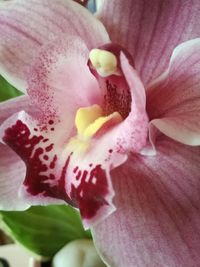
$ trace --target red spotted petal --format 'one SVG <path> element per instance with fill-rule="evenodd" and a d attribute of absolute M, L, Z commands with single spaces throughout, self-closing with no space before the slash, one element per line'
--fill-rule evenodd
<path fill-rule="evenodd" d="M 19 155 L 26 165 L 26 176 L 23 182 L 23 187 L 19 188 L 21 196 L 25 198 L 28 203 L 33 204 L 60 203 L 59 199 L 66 200 L 68 201 L 63 184 L 64 175 L 62 173 L 63 169 L 67 167 L 67 162 L 69 162 L 69 156 L 63 165 L 57 165 L 58 158 L 58 154 L 60 147 L 56 146 L 56 141 L 54 133 L 53 135 L 54 129 L 52 125 L 52 121 L 49 121 L 48 128 L 38 124 L 38 122 L 24 112 L 20 112 L 20 113 L 11 117 L 2 124 L 1 129 L 1 137 L 3 142 L 8 145 Z"/>
<path fill-rule="evenodd" d="M 100 103 L 102 98 L 100 92 L 97 82 L 89 70 L 87 66 L 88 55 L 89 53 L 88 49 L 82 40 L 78 37 L 72 36 L 68 36 L 68 37 L 60 39 L 50 43 L 43 49 L 30 70 L 28 82 L 29 86 L 28 91 L 34 105 L 38 106 L 42 113 L 39 119 L 42 118 L 43 122 L 47 121 L 53 118 L 54 121 L 60 121 L 60 133 L 66 136 L 66 130 L 68 134 L 73 130 L 76 111 L 81 107 Z"/>

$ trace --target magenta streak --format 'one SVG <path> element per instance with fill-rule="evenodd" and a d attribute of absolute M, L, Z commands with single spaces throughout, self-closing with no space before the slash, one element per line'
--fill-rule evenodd
<path fill-rule="evenodd" d="M 77 176 L 76 174 L 76 180 L 79 180 L 81 177 L 82 173 L 79 169 Z"/>
<path fill-rule="evenodd" d="M 57 155 L 55 155 L 49 166 L 52 170 L 53 168 L 54 170 L 55 166 L 57 159 Z"/>
<path fill-rule="evenodd" d="M 0 20 L 0 24 L 3 25 L 4 25 L 12 29 L 18 33 L 22 35 L 28 39 L 29 39 L 35 43 L 36 43 L 41 46 L 42 44 L 42 43 L 28 33 L 17 27 L 16 26 L 4 21 Z"/>
<path fill-rule="evenodd" d="M 78 170 L 78 166 L 76 166 L 73 171 L 75 174 Z"/>
<path fill-rule="evenodd" d="M 51 144 L 44 149 L 48 152 L 50 152 L 52 150 L 54 145 L 52 144 Z"/>
<path fill-rule="evenodd" d="M 66 162 L 62 170 L 62 171 L 59 181 L 58 185 L 59 191 L 59 195 L 62 197 L 60 198 L 64 200 L 71 205 L 76 207 L 75 203 L 70 199 L 66 193 L 65 186 L 66 174 L 68 166 L 70 161 L 70 156 L 71 158 L 72 153 L 71 153 L 66 161 Z"/>

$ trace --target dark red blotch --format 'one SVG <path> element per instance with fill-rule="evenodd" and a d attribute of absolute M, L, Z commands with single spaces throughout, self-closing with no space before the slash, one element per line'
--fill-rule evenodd
<path fill-rule="evenodd" d="M 52 185 L 48 183 L 48 179 L 55 180 L 55 176 L 53 173 L 45 174 L 40 174 L 43 172 L 45 173 L 50 167 L 45 163 L 40 160 L 41 155 L 44 153 L 44 149 L 41 147 L 35 148 L 40 142 L 45 140 L 42 135 L 37 136 L 35 135 L 30 138 L 31 134 L 29 129 L 22 121 L 18 120 L 14 125 L 6 130 L 4 136 L 3 141 L 7 144 L 21 157 L 25 163 L 27 168 L 25 177 L 24 184 L 27 188 L 27 190 L 31 195 L 35 196 L 42 193 L 43 196 L 57 198 L 62 199 L 71 204 L 71 201 L 67 195 L 66 196 L 64 181 L 66 171 L 69 163 L 70 157 L 66 160 L 65 166 L 64 166 L 60 177 L 58 181 L 58 185 L 50 186 Z M 45 148 L 45 156 L 47 159 L 47 152 L 51 152 L 53 148 L 54 144 L 52 143 Z M 53 160 L 50 164 L 51 169 L 54 169 L 58 157 L 54 154 Z"/>
<path fill-rule="evenodd" d="M 105 199 L 108 193 L 108 184 L 106 175 L 105 170 L 102 169 L 101 165 L 97 165 L 96 167 L 89 171 L 89 172 L 85 170 L 81 171 L 76 168 L 74 172 L 77 172 L 78 179 L 79 177 L 81 182 L 80 185 L 76 188 L 73 184 L 72 187 L 71 194 L 70 196 L 75 205 L 80 209 L 81 216 L 85 219 L 90 219 L 95 216 L 97 212 L 102 206 L 107 205 L 108 205 L 107 201 Z M 96 182 L 95 184 L 91 181 L 95 178 Z"/>

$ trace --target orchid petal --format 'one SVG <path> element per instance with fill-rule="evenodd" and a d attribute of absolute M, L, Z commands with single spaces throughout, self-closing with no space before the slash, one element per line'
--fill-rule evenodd
<path fill-rule="evenodd" d="M 98 158 L 95 149 L 82 157 L 77 157 L 76 151 L 71 150 L 67 145 L 67 135 L 65 140 L 61 141 L 56 131 L 60 129 L 59 124 L 52 131 L 52 125 L 41 125 L 39 121 L 30 116 L 24 112 L 20 112 L 6 120 L 1 126 L 0 131 L 2 141 L 11 147 L 24 161 L 27 168 L 26 177 L 20 180 L 19 193 L 21 198 L 28 203 L 32 205 L 40 204 L 45 205 L 51 203 L 62 203 L 64 201 L 74 206 L 79 208 L 86 227 L 93 224 L 109 215 L 115 209 L 111 202 L 114 194 L 108 170 L 112 167 L 120 165 L 127 157 L 120 154 L 113 159 L 111 156 L 112 152 L 106 150 L 111 144 L 103 145 L 103 153 L 99 153 Z M 103 143 L 98 144 L 98 153 Z M 7 209 L 6 205 L 3 209 Z"/>
<path fill-rule="evenodd" d="M 0 104 L 0 124 L 5 120 L 15 113 L 20 112 L 18 111 L 24 110 L 28 112 L 31 112 L 36 113 L 37 111 L 36 109 L 31 106 L 30 99 L 28 96 L 20 96 L 13 99 L 8 100 L 1 103 Z"/>
<path fill-rule="evenodd" d="M 112 204 L 113 192 L 107 167 L 113 164 L 109 158 L 110 164 L 106 163 L 110 155 L 109 151 L 103 151 L 103 155 L 101 152 L 97 158 L 96 154 L 96 150 L 83 157 L 78 157 L 73 155 L 74 151 L 67 148 L 67 134 L 66 139 L 62 143 L 56 132 L 56 128 L 60 129 L 59 125 L 52 131 L 51 125 L 43 127 L 38 121 L 34 119 L 24 112 L 21 112 L 7 119 L 2 125 L 0 129 L 3 142 L 10 146 L 25 162 L 27 168 L 26 177 L 23 177 L 23 183 L 19 188 L 19 192 L 24 200 L 31 205 L 67 202 L 74 206 L 79 208 L 85 222 L 86 227 L 98 220 L 104 218 L 114 210 Z M 116 164 L 120 165 L 123 159 L 124 162 L 124 155 L 114 158 Z M 108 147 L 103 147 L 104 150 Z"/>
<path fill-rule="evenodd" d="M 131 111 L 127 117 L 122 124 L 120 134 L 121 138 L 119 139 L 123 140 L 123 147 L 132 151 L 138 151 L 145 145 L 147 136 L 146 135 L 146 129 L 148 120 L 145 108 L 146 108 L 146 101 L 145 90 L 143 85 L 138 74 L 131 65 L 126 57 L 122 53 L 121 58 L 121 62 L 122 70 L 130 89 L 132 101 L 131 106 Z"/>
<path fill-rule="evenodd" d="M 120 75 L 113 75 L 106 77 L 99 76 L 95 74 L 99 83 L 100 88 L 102 92 L 104 101 L 104 110 L 109 114 L 113 112 L 119 112 L 124 119 L 115 129 L 112 133 L 112 137 L 109 143 L 111 144 L 117 140 L 118 146 L 118 151 L 135 151 L 139 152 L 146 142 L 147 136 L 147 126 L 148 120 L 146 112 L 146 99 L 145 90 L 141 80 L 137 72 L 129 61 L 126 55 L 122 51 L 118 58 L 120 67 L 121 65 Z"/>
<path fill-rule="evenodd" d="M 1 1 L 0 6 L 0 30 L 1 34 L 0 45 L 0 72 L 6 79 L 9 82 L 21 91 L 25 92 L 27 87 L 26 78 L 26 74 L 31 63 L 34 59 L 42 45 L 60 36 L 72 35 L 79 36 L 84 40 L 89 49 L 103 44 L 109 41 L 109 39 L 103 25 L 88 11 L 73 1 L 67 0 L 57 0 L 53 1 L 49 0 L 18 0 L 14 1 Z"/>
<path fill-rule="evenodd" d="M 88 147 L 87 152 L 79 153 L 78 148 L 78 140 L 75 147 L 70 145 L 71 140 L 75 138 L 69 130 L 72 126 L 70 116 L 66 121 L 65 117 L 70 107 L 63 104 L 65 111 L 59 112 L 63 121 L 44 120 L 40 120 L 41 115 L 35 118 L 29 116 L 23 112 L 7 120 L 1 127 L 3 141 L 14 149 L 26 163 L 27 167 L 27 174 L 23 183 L 24 185 L 21 191 L 30 204 L 47 203 L 45 202 L 61 199 L 79 208 L 84 222 L 85 227 L 95 224 L 109 215 L 115 210 L 112 201 L 114 193 L 110 177 L 110 171 L 123 163 L 127 158 L 126 154 L 130 151 L 139 151 L 145 145 L 147 136 L 148 122 L 145 109 L 145 99 L 144 88 L 137 74 L 123 54 L 121 57 L 121 65 L 130 88 L 132 100 L 132 110 L 126 119 L 117 125 L 113 125 L 111 120 L 111 125 L 107 122 L 106 128 L 111 127 L 109 130 L 102 129 L 103 134 L 96 133 L 93 139 L 88 143 Z M 51 90 L 50 86 L 44 87 L 36 86 L 36 92 L 30 87 L 30 94 L 33 98 L 39 94 L 45 94 L 45 89 Z M 62 91 L 57 90 L 52 92 L 51 102 L 54 97 L 59 96 L 60 101 L 65 101 Z M 82 104 L 88 104 L 87 91 L 82 97 Z M 72 99 L 72 107 L 76 106 L 76 99 L 69 95 L 68 101 Z M 62 53 L 62 58 L 61 71 L 66 64 Z M 55 73 L 61 73 L 60 77 L 64 77 L 58 67 Z M 93 99 L 98 99 L 95 94 L 92 90 Z M 35 98 L 39 102 L 47 98 Z M 48 103 L 48 108 L 52 111 L 57 110 L 52 108 Z M 77 91 L 77 87 L 74 87 L 73 94 Z M 48 78 L 52 71 L 47 71 Z M 60 66 L 60 61 L 54 61 L 59 63 L 55 66 Z M 53 78 L 46 81 L 56 81 Z M 73 64 L 69 66 L 73 71 Z M 61 85 L 65 84 L 61 78 Z M 51 119 L 54 112 L 50 112 Z M 45 102 L 42 108 L 46 109 Z M 38 88 L 43 88 L 39 93 Z M 65 89 L 65 95 L 69 92 Z M 49 168 L 52 164 L 54 169 Z M 82 84 L 82 88 L 84 85 L 84 78 Z M 45 77 L 45 70 L 42 77 Z M 78 62 L 78 56 L 75 61 Z M 85 75 L 89 77 L 86 71 Z M 70 82 L 68 84 L 71 90 Z M 96 88 L 92 86 L 93 91 Z M 35 78 L 34 81 L 40 80 Z M 55 89 L 54 85 L 51 89 Z M 57 107 L 59 111 L 60 106 Z"/>
<path fill-rule="evenodd" d="M 34 104 L 40 108 L 43 113 L 43 122 L 51 120 L 54 122 L 59 121 L 61 129 L 60 133 L 63 134 L 65 139 L 73 129 L 76 111 L 81 107 L 87 106 L 100 103 L 101 99 L 100 91 L 97 82 L 87 67 L 88 55 L 88 49 L 80 38 L 67 36 L 67 38 L 58 39 L 44 47 L 30 70 L 28 82 L 29 85 L 28 92 Z"/>
<path fill-rule="evenodd" d="M 175 49 L 172 55 L 168 69 L 156 80 L 152 81 L 152 85 L 147 89 L 147 110 L 150 120 L 150 132 L 151 138 L 155 139 L 158 133 L 159 132 L 152 132 L 154 126 L 166 135 L 182 143 L 195 146 L 200 144 L 200 94 L 199 85 L 200 81 L 199 77 L 200 69 L 200 38 L 191 40 L 181 44 Z"/>
<path fill-rule="evenodd" d="M 21 186 L 26 171 L 25 169 L 25 165 L 21 159 L 8 147 L 0 143 L 0 204 L 0 209 L 4 208 L 8 210 L 13 210 L 17 209 L 22 211 L 30 206 L 26 203 L 21 199 L 16 188 Z M 28 97 L 24 96 L 12 100 L 6 101 L 0 104 L 0 124 L 6 119 L 12 115 L 13 113 L 17 112 L 22 109 L 29 110 L 29 106 L 30 102 Z"/>
<path fill-rule="evenodd" d="M 138 71 L 145 85 L 151 80 L 155 78 L 165 70 L 169 62 L 170 57 L 173 50 L 179 43 L 200 36 L 200 30 L 199 26 L 200 22 L 200 12 L 199 1 L 192 1 L 172 0 L 168 1 L 158 0 L 146 1 L 136 0 L 116 0 L 114 1 L 103 1 L 98 16 L 104 24 L 110 35 L 112 42 L 120 44 L 130 51 L 134 59 L 136 68 Z"/>
<path fill-rule="evenodd" d="M 15 189 L 21 186 L 26 171 L 25 169 L 25 165 L 21 159 L 8 147 L 0 143 L 0 178 L 1 176 L 0 183 L 0 209 L 11 210 L 23 210 L 28 208 L 30 206 L 21 198 L 20 198 L 18 190 Z"/>
<path fill-rule="evenodd" d="M 30 205 L 63 203 L 65 199 L 64 188 L 59 184 L 60 180 L 58 182 L 60 171 L 59 166 L 56 165 L 57 157 L 54 150 L 54 143 L 56 143 L 57 139 L 55 139 L 54 131 L 49 123 L 49 128 L 39 125 L 38 121 L 23 111 L 22 112 L 15 114 L 3 123 L 0 128 L 0 137 L 2 142 L 10 146 L 26 164 L 26 176 L 21 172 L 19 176 L 18 190 L 16 190 L 19 198 Z M 15 180 L 9 176 L 11 180 L 9 183 L 12 185 Z M 6 194 L 7 199 L 10 201 L 10 196 Z M 5 182 L 2 178 L 3 187 Z M 56 153 L 60 148 L 58 146 Z M 4 209 L 8 208 L 6 205 Z M 9 185 L 7 181 L 7 185 Z M 17 205 L 16 209 L 18 209 Z"/>
<path fill-rule="evenodd" d="M 189 147 L 165 138 L 161 138 L 157 145 L 157 157 L 144 157 L 132 154 L 127 162 L 119 168 L 112 171 L 112 179 L 116 195 L 114 202 L 117 208 L 116 212 L 114 213 L 93 229 L 93 235 L 97 248 L 107 264 L 113 267 L 152 266 L 172 267 L 179 266 L 183 267 L 194 266 L 198 266 L 200 262 L 199 249 L 200 249 L 199 236 L 200 230 L 199 226 L 200 188 L 199 177 L 200 151 L 199 147 Z"/>
<path fill-rule="evenodd" d="M 110 173 L 111 170 L 123 164 L 127 159 L 127 155 L 130 151 L 139 152 L 146 143 L 148 124 L 145 108 L 145 99 L 144 88 L 136 72 L 130 64 L 126 57 L 122 53 L 121 58 L 121 66 L 128 83 L 132 99 L 131 110 L 127 118 L 123 121 L 108 131 L 105 131 L 103 135 L 95 138 L 92 142 L 91 148 L 88 152 L 77 158 L 76 155 L 72 155 L 71 158 L 72 168 L 69 164 L 69 171 L 67 185 L 68 195 L 72 196 L 73 201 L 77 202 L 77 206 L 79 207 L 85 227 L 89 227 L 96 224 L 104 219 L 113 212 L 114 212 L 116 208 L 113 204 L 113 199 L 115 192 L 113 189 Z"/>

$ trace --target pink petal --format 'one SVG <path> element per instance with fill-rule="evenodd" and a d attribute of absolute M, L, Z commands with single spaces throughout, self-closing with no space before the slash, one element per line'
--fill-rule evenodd
<path fill-rule="evenodd" d="M 93 225 L 103 219 L 115 210 L 112 201 L 114 193 L 110 177 L 110 171 L 123 163 L 127 159 L 126 154 L 130 151 L 139 151 L 145 145 L 146 141 L 148 125 L 145 109 L 145 100 L 144 89 L 140 80 L 135 71 L 131 66 L 126 58 L 122 54 L 121 59 L 122 70 L 126 73 L 127 82 L 129 82 L 132 99 L 132 110 L 125 120 L 100 136 L 96 136 L 91 142 L 91 147 L 87 153 L 80 155 L 74 150 L 68 147 L 69 138 L 73 136 L 73 132 L 70 134 L 71 122 L 71 117 L 68 116 L 68 120 L 63 117 L 69 114 L 67 113 L 62 114 L 63 121 L 42 120 L 43 124 L 23 112 L 8 119 L 1 127 L 2 137 L 3 141 L 15 150 L 18 154 L 25 162 L 27 166 L 27 173 L 21 191 L 29 203 L 39 204 L 43 204 L 47 201 L 51 201 L 61 199 L 79 208 L 86 227 Z M 67 100 L 74 102 L 73 95 L 75 92 L 75 88 L 72 95 Z M 53 96 L 60 93 L 56 91 Z M 65 95 L 63 93 L 63 100 Z M 84 103 L 84 97 L 82 102 Z"/>
<path fill-rule="evenodd" d="M 200 34 L 200 30 L 199 26 L 200 22 L 200 10 L 199 1 L 194 1 L 190 0 L 186 1 L 174 0 L 167 1 L 159 0 L 146 1 L 136 0 L 116 0 L 114 1 L 104 1 L 103 7 L 98 15 L 108 31 L 110 35 L 112 42 L 120 44 L 127 48 L 132 55 L 135 61 L 135 65 L 144 83 L 147 84 L 152 79 L 161 74 L 167 67 L 173 49 L 180 43 L 187 40 L 198 37 Z"/>
<path fill-rule="evenodd" d="M 27 110 L 25 111 L 32 112 L 30 111 L 36 112 L 36 110 L 31 106 L 30 100 L 28 96 L 22 96 L 0 103 L 0 124 L 9 117 L 13 114 L 18 112 L 22 110 Z"/>
<path fill-rule="evenodd" d="M 115 128 L 111 138 L 110 142 L 116 144 L 116 139 L 118 144 L 118 150 L 122 152 L 123 151 L 135 151 L 139 152 L 143 147 L 146 143 L 147 139 L 147 128 L 148 120 L 146 112 L 146 99 L 145 90 L 143 85 L 137 72 L 132 65 L 132 64 L 122 51 L 116 56 L 118 58 L 120 75 L 111 75 L 104 78 L 95 71 L 94 70 L 94 74 L 97 79 L 100 88 L 103 95 L 103 106 L 105 114 L 110 114 L 117 111 L 123 117 L 123 121 Z M 108 47 L 111 51 L 117 47 Z"/>
<path fill-rule="evenodd" d="M 28 208 L 28 204 L 24 202 L 24 200 L 20 197 L 16 188 L 20 187 L 23 181 L 25 174 L 25 166 L 22 160 L 8 147 L 0 143 L 0 209 L 12 210 L 19 209 L 24 209 Z M 0 124 L 12 114 L 22 109 L 29 110 L 29 98 L 26 96 L 22 96 L 5 102 L 0 104 Z"/>
<path fill-rule="evenodd" d="M 38 202 L 33 200 L 29 201 L 25 198 L 23 190 L 23 182 L 25 178 L 26 172 L 26 168 L 24 162 L 18 157 L 23 155 L 20 154 L 20 149 L 23 150 L 23 146 L 17 151 L 18 155 L 12 150 L 17 142 L 21 142 L 23 145 L 23 137 L 22 140 L 18 134 L 14 135 L 12 144 L 10 148 L 4 144 L 0 144 L 0 204 L 1 202 L 0 209 L 9 210 L 23 210 L 27 208 L 32 204 L 38 204 Z M 13 114 L 22 110 L 26 111 L 30 114 L 34 114 L 35 117 L 38 113 L 35 107 L 30 105 L 30 100 L 28 96 L 21 96 L 23 97 L 18 97 L 12 100 L 7 101 L 0 104 L 0 124 L 1 122 L 0 133 L 1 137 L 3 137 L 5 133 L 5 128 L 7 128 L 9 124 L 15 123 L 15 115 L 2 124 L 2 122 Z M 51 199 L 47 199 L 43 200 L 40 200 L 40 204 L 59 203 L 61 202 L 59 200 Z"/>
<path fill-rule="evenodd" d="M 18 190 L 16 190 L 16 189 L 21 187 L 26 170 L 23 161 L 8 147 L 0 143 L 0 209 L 9 210 L 23 210 L 29 207 L 29 206 L 20 195 Z"/>
<path fill-rule="evenodd" d="M 199 223 L 200 218 L 199 214 L 200 202 L 200 174 L 199 170 L 200 158 L 200 149 L 196 147 L 194 148 L 182 145 L 165 138 L 159 140 L 157 157 L 143 157 L 132 154 L 126 164 L 119 168 L 112 171 L 112 179 L 116 195 L 114 202 L 117 208 L 116 212 L 94 228 L 93 233 L 97 248 L 109 266 L 116 267 L 133 267 L 146 266 L 150 267 L 159 266 L 174 267 L 179 266 L 183 267 L 194 266 L 199 266 L 200 262 L 199 252 L 200 248 L 199 236 L 200 232 Z"/>
<path fill-rule="evenodd" d="M 65 195 L 65 189 L 61 185 L 62 181 L 58 180 L 61 170 L 57 166 L 58 154 L 55 154 L 61 151 L 61 149 L 58 145 L 58 139 L 56 139 L 56 134 L 54 134 L 54 128 L 52 128 L 52 122 L 49 122 L 49 125 L 40 125 L 37 120 L 36 120 L 23 111 L 12 116 L 3 123 L 0 128 L 0 136 L 2 141 L 18 154 L 26 165 L 26 176 L 20 176 L 21 185 L 15 188 L 21 198 L 29 204 L 34 205 L 56 203 L 63 203 L 63 200 L 69 199 Z"/>
<path fill-rule="evenodd" d="M 33 205 L 55 203 L 62 203 L 64 201 L 80 209 L 86 227 L 93 224 L 109 215 L 115 209 L 111 202 L 114 194 L 111 183 L 109 173 L 110 168 L 116 167 L 125 161 L 127 156 L 118 154 L 113 157 L 112 152 L 106 147 L 110 147 L 110 144 L 98 143 L 98 148 L 92 150 L 84 156 L 77 157 L 76 151 L 70 150 L 67 145 L 67 135 L 65 140 L 61 141 L 57 133 L 60 129 L 59 124 L 52 129 L 52 122 L 44 126 L 24 112 L 21 112 L 7 119 L 2 125 L 0 129 L 1 137 L 4 143 L 8 145 L 22 158 L 26 165 L 26 175 L 21 179 L 17 189 L 22 199 L 27 203 Z M 5 198 L 10 199 L 7 194 Z M 7 205 L 3 207 L 7 210 Z M 7 190 L 3 186 L 3 190 Z"/>
<path fill-rule="evenodd" d="M 71 156 L 69 166 L 67 170 L 66 181 L 66 191 L 72 200 L 72 204 L 79 209 L 83 220 L 83 223 L 86 229 L 96 224 L 104 219 L 112 213 L 116 209 L 112 202 L 115 193 L 114 192 L 110 176 L 110 170 L 124 163 L 127 159 L 126 155 L 120 153 L 112 150 L 113 146 L 112 142 L 107 144 L 105 140 L 97 143 L 88 153 L 81 157 L 74 156 L 73 153 Z"/>
<path fill-rule="evenodd" d="M 126 57 L 122 53 L 121 58 L 121 64 L 124 75 L 128 85 L 129 85 L 132 100 L 131 107 L 131 111 L 128 116 L 124 121 L 121 126 L 120 133 L 121 144 L 123 148 L 132 151 L 140 151 L 142 147 L 146 144 L 147 134 L 146 130 L 148 121 L 145 108 L 146 108 L 146 99 L 144 87 L 137 73 L 131 65 Z"/>
<path fill-rule="evenodd" d="M 182 143 L 190 145 L 200 145 L 200 93 L 199 86 L 200 80 L 199 76 L 200 72 L 200 39 L 198 38 L 184 43 L 178 46 L 173 52 L 169 66 L 165 73 L 162 74 L 157 80 L 153 81 L 151 86 L 147 92 L 147 110 L 151 123 L 150 130 L 155 127 L 168 136 Z M 152 133 L 152 138 L 155 138 L 154 134 Z"/>
<path fill-rule="evenodd" d="M 131 110 L 127 118 L 119 124 L 114 127 L 95 140 L 91 149 L 84 157 L 77 160 L 72 158 L 72 163 L 74 159 L 73 169 L 70 172 L 67 189 L 68 190 L 68 195 L 71 195 L 74 201 L 77 201 L 83 220 L 85 226 L 87 227 L 96 224 L 104 219 L 114 211 L 115 207 L 113 204 L 113 197 L 115 193 L 113 189 L 112 182 L 110 176 L 110 171 L 124 163 L 127 158 L 126 154 L 132 151 L 139 152 L 146 143 L 148 124 L 145 108 L 145 99 L 144 88 L 136 72 L 130 64 L 125 56 L 122 53 L 121 58 L 121 66 L 128 84 L 132 99 Z M 112 83 L 115 79 L 111 79 Z M 119 90 L 125 88 L 118 88 Z M 95 182 L 93 184 L 93 177 Z M 120 85 L 121 83 L 115 85 Z"/>
<path fill-rule="evenodd" d="M 86 44 L 89 49 L 103 44 L 109 41 L 108 36 L 102 24 L 88 11 L 73 1 L 57 0 L 53 1 L 49 0 L 32 0 L 28 1 L 24 0 L 18 0 L 14 1 L 5 1 L 0 4 L 0 30 L 1 34 L 0 45 L 0 72 L 8 81 L 19 89 L 25 92 L 27 87 L 26 78 L 26 73 L 30 65 L 30 64 L 37 54 L 41 46 L 47 42 L 53 40 L 59 36 L 68 35 L 80 36 Z"/>
<path fill-rule="evenodd" d="M 106 151 L 107 147 L 103 146 L 103 151 L 100 151 L 100 143 L 97 155 L 95 150 L 82 157 L 73 156 L 74 150 L 70 151 L 67 146 L 67 134 L 65 140 L 61 141 L 57 133 L 60 129 L 59 125 L 53 125 L 56 128 L 52 128 L 52 121 L 47 126 L 40 125 L 38 121 L 24 112 L 20 112 L 6 120 L 1 126 L 0 133 L 2 141 L 12 148 L 21 158 L 26 163 L 26 176 L 24 169 L 20 174 L 20 181 L 16 183 L 15 190 L 24 202 L 33 205 L 55 203 L 62 203 L 64 201 L 80 209 L 82 215 L 86 226 L 95 222 L 95 221 L 103 218 L 112 212 L 114 208 L 111 201 L 113 196 L 113 192 L 108 170 L 111 164 L 120 164 L 127 158 L 123 155 L 114 158 L 114 163 L 110 160 L 112 152 Z M 8 183 L 2 176 L 1 180 L 2 188 L 1 194 L 5 199 L 2 204 L 4 209 L 8 209 L 7 203 L 13 195 L 9 196 L 6 192 L 10 192 L 10 183 L 12 188 L 14 179 Z M 7 170 L 3 169 L 4 173 Z M 11 204 L 11 209 L 14 207 Z M 18 209 L 18 206 L 14 208 Z"/>
<path fill-rule="evenodd" d="M 33 101 L 34 105 L 38 106 L 43 113 L 43 122 L 54 119 L 56 121 L 60 121 L 61 130 L 65 135 L 65 137 L 69 135 L 74 125 L 75 115 L 78 109 L 82 107 L 100 103 L 102 97 L 96 80 L 90 72 L 87 65 L 89 50 L 80 38 L 69 36 L 66 38 L 59 39 L 45 46 L 33 66 L 30 70 L 28 83 L 29 83 L 28 93 Z"/>

